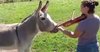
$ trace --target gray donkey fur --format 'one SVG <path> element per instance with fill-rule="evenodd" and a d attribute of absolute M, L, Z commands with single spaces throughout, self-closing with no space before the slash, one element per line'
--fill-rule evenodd
<path fill-rule="evenodd" d="M 57 29 L 55 29 L 56 24 L 51 18 L 49 15 L 48 13 L 47 15 L 47 10 L 49 1 L 48 0 L 44 7 L 42 7 L 42 1 L 40 1 L 38 9 L 33 13 L 35 14 L 30 15 L 25 21 L 19 24 L 0 24 L 0 49 L 1 51 L 0 52 L 4 52 L 1 50 L 6 50 L 17 49 L 17 52 L 32 52 L 30 51 L 31 45 L 32 40 L 36 34 L 40 31 L 45 32 L 57 32 Z"/>

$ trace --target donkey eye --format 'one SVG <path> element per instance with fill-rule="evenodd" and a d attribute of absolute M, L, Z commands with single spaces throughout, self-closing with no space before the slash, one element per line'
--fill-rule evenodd
<path fill-rule="evenodd" d="M 41 18 L 41 20 L 45 20 L 45 18 Z"/>

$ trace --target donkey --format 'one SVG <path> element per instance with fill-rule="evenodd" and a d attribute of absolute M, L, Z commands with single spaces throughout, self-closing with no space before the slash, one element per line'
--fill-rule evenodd
<path fill-rule="evenodd" d="M 18 52 L 31 52 L 30 47 L 31 49 L 31 44 L 32 40 L 34 37 L 39 31 L 44 32 L 49 32 L 53 33 L 51 32 L 55 33 L 59 31 L 56 29 L 55 28 L 57 24 L 52 20 L 50 16 L 47 12 L 49 2 L 48 0 L 44 6 L 43 8 L 42 5 L 42 0 L 41 2 L 40 0 L 39 5 L 37 9 L 34 13 L 35 14 L 31 14 L 31 15 L 27 17 L 28 18 L 21 23 L 19 24 L 0 24 L 0 50 L 6 50 L 17 49 Z"/>

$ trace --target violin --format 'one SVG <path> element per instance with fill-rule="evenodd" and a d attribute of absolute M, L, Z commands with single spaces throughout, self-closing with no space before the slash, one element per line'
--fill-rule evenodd
<path fill-rule="evenodd" d="M 80 15 L 82 16 L 77 17 L 74 19 L 68 20 L 68 21 L 61 24 L 56 27 L 58 27 L 62 26 L 67 27 L 79 22 L 86 19 L 87 18 L 85 14 Z"/>

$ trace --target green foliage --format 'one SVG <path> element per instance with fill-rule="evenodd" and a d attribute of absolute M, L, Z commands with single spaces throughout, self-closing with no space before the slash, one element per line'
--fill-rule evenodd
<path fill-rule="evenodd" d="M 35 52 L 75 52 L 76 50 L 77 43 L 77 39 L 70 38 L 67 36 L 63 34 L 61 33 L 63 32 L 59 32 L 54 34 L 48 33 L 42 33 L 40 36 L 40 34 L 36 36 L 37 37 L 33 40 L 32 47 L 32 51 Z M 21 22 L 24 18 L 33 13 L 33 11 L 37 8 L 38 4 L 38 2 L 39 1 L 35 0 L 31 2 L 23 2 L 9 3 L 5 4 L 7 3 L 0 4 L 0 23 L 6 23 L 4 24 L 11 23 L 17 23 Z M 80 16 L 81 12 L 80 14 L 80 5 L 81 1 L 79 0 L 50 0 L 50 4 L 48 12 L 51 16 L 54 21 L 55 21 L 59 24 L 66 21 L 67 20 L 71 19 L 72 14 L 73 10 L 74 9 L 75 9 L 75 13 L 74 17 L 79 16 Z M 72 26 L 65 28 L 72 31 L 74 31 L 74 30 L 77 25 L 77 24 Z M 98 12 L 96 12 L 99 16 L 100 14 L 100 12 L 97 11 L 100 11 L 100 6 L 98 6 L 96 11 Z M 100 44 L 100 34 L 98 31 L 98 36 L 99 42 Z M 44 3 L 46 0 L 43 0 Z"/>

